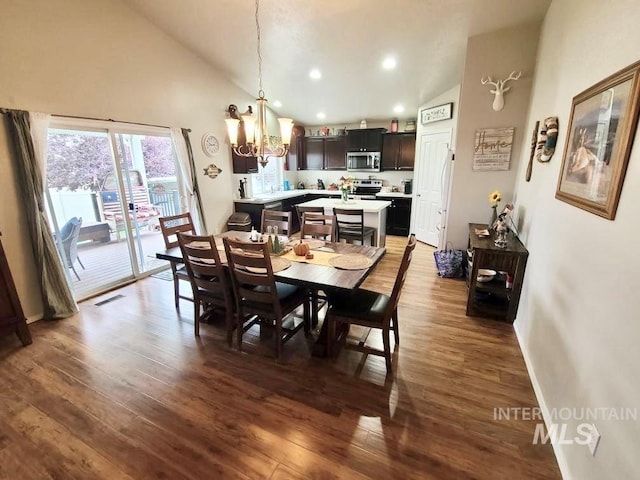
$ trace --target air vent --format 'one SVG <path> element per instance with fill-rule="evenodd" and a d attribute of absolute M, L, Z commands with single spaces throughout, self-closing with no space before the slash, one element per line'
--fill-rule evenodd
<path fill-rule="evenodd" d="M 101 306 L 124 297 L 124 295 L 122 295 L 118 294 L 108 298 L 96 303 L 95 306 Z"/>

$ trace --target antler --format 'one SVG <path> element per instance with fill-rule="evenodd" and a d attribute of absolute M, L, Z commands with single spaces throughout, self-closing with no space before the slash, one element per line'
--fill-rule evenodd
<path fill-rule="evenodd" d="M 506 79 L 502 82 L 506 82 L 510 80 L 517 80 L 521 77 L 522 73 L 521 71 L 518 72 L 512 71 L 507 79 Z"/>
<path fill-rule="evenodd" d="M 512 71 L 509 76 L 509 77 L 503 80 L 499 81 L 499 88 L 504 92 L 509 91 L 511 87 L 505 87 L 506 83 L 511 80 L 518 80 L 520 77 L 522 73 L 521 71 L 516 73 L 515 71 Z"/>
<path fill-rule="evenodd" d="M 498 82 L 493 82 L 490 76 L 488 76 L 485 80 L 484 76 L 481 80 L 481 82 L 484 86 L 485 85 L 488 83 L 497 87 L 498 87 Z"/>

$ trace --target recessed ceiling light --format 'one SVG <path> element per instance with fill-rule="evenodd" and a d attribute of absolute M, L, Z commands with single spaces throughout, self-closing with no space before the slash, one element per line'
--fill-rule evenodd
<path fill-rule="evenodd" d="M 387 57 L 383 62 L 382 65 L 384 69 L 390 70 L 395 68 L 396 66 L 396 61 L 395 59 L 391 57 Z"/>
<path fill-rule="evenodd" d="M 320 79 L 322 76 L 321 72 L 317 69 L 312 69 L 309 73 L 310 78 L 315 79 Z"/>
<path fill-rule="evenodd" d="M 399 114 L 404 112 L 405 109 L 403 105 L 397 104 L 393 109 L 394 112 Z"/>
<path fill-rule="evenodd" d="M 275 100 L 273 103 L 274 107 L 282 107 L 282 102 L 278 100 Z"/>
<path fill-rule="evenodd" d="M 320 112 L 316 115 L 318 119 L 325 119 L 326 117 L 325 113 L 321 112 Z"/>

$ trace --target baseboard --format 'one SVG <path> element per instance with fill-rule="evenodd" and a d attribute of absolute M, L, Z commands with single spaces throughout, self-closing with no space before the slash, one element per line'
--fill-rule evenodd
<path fill-rule="evenodd" d="M 43 317 L 42 313 L 40 313 L 38 314 L 32 315 L 26 318 L 26 323 L 29 324 L 33 323 L 42 319 Z"/>
<path fill-rule="evenodd" d="M 537 400 L 546 426 L 548 432 L 550 422 L 550 417 L 549 410 L 547 406 L 529 356 L 521 337 L 517 324 L 516 322 L 514 325 L 514 329 L 525 363 L 533 388 Z M 571 480 L 572 478 L 569 472 L 568 464 L 561 450 L 552 443 L 552 446 L 563 480 Z"/>

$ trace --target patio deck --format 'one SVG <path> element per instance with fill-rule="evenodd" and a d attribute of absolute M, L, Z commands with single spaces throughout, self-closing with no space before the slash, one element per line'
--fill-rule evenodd
<path fill-rule="evenodd" d="M 101 292 L 133 279 L 133 272 L 129 253 L 128 242 L 124 239 L 113 239 L 116 236 L 112 234 L 111 241 L 107 243 L 89 241 L 78 243 L 78 256 L 85 268 L 84 271 L 79 263 L 75 262 L 75 269 L 80 277 L 79 281 L 70 269 L 69 270 L 72 287 L 75 293 L 76 301 L 80 301 Z M 165 249 L 162 233 L 155 231 L 141 232 L 139 239 L 142 246 L 142 253 L 137 260 L 141 276 L 152 274 L 169 267 L 169 263 L 155 258 L 155 252 Z M 134 242 L 137 248 L 137 238 L 134 238 Z"/>

